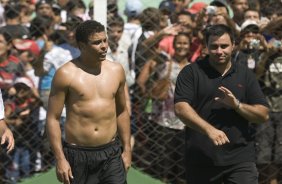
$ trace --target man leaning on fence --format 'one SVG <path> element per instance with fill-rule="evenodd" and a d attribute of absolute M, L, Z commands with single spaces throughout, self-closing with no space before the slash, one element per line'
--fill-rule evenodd
<path fill-rule="evenodd" d="M 186 125 L 186 160 L 187 181 L 189 184 L 208 183 L 228 183 L 253 184 L 258 183 L 258 174 L 255 163 L 255 150 L 252 131 L 250 123 L 262 123 L 268 120 L 268 105 L 256 79 L 255 74 L 245 67 L 231 60 L 231 56 L 234 46 L 234 36 L 232 31 L 229 27 L 220 24 L 205 28 L 205 32 L 206 36 L 205 40 L 208 50 L 208 56 L 204 59 L 185 67 L 180 73 L 177 80 L 175 92 L 175 111 L 177 115 Z"/>

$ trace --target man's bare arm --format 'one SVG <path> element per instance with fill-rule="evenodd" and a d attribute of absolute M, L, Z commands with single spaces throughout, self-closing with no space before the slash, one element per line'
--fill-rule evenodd
<path fill-rule="evenodd" d="M 126 83 L 124 88 L 125 92 L 125 94 L 126 106 L 130 117 L 131 113 L 131 103 L 129 91 L 129 88 L 127 84 Z"/>
<path fill-rule="evenodd" d="M 120 72 L 122 77 L 121 82 L 119 88 L 117 92 L 115 101 L 116 103 L 117 123 L 118 133 L 121 139 L 121 140 L 123 147 L 123 151 L 122 156 L 125 167 L 128 170 L 131 165 L 131 152 L 130 139 L 131 135 L 130 128 L 130 120 L 128 111 L 126 106 L 125 91 L 124 92 L 125 86 L 125 78 L 124 73 L 121 69 Z"/>
<path fill-rule="evenodd" d="M 251 105 L 245 104 L 238 102 L 239 103 L 236 108 L 236 112 L 240 114 L 242 116 L 249 121 L 253 123 L 262 123 L 266 122 L 269 118 L 269 109 L 266 107 L 262 105 L 257 104 L 255 105 Z"/>
<path fill-rule="evenodd" d="M 266 107 L 262 105 L 256 104 L 252 105 L 244 104 L 237 100 L 236 98 L 230 90 L 222 86 L 218 88 L 220 89 L 219 90 L 223 92 L 224 96 L 225 97 L 219 98 L 221 97 L 216 97 L 215 100 L 216 100 L 227 105 L 231 107 L 238 113 L 246 119 L 251 122 L 256 123 L 262 123 L 267 121 L 269 117 L 269 109 Z"/>
<path fill-rule="evenodd" d="M 230 142 L 228 138 L 224 132 L 220 130 L 217 129 L 207 122 L 197 114 L 197 113 L 188 103 L 184 102 L 179 102 L 175 104 L 175 113 L 182 122 L 187 126 L 195 130 L 208 136 L 215 145 L 222 145 Z"/>
<path fill-rule="evenodd" d="M 53 153 L 57 162 L 57 177 L 60 182 L 64 182 L 64 184 L 69 184 L 72 177 L 71 169 L 69 164 L 67 161 L 63 152 L 61 137 L 60 120 L 61 115 L 63 108 L 69 82 L 69 77 L 65 77 L 67 76 L 66 73 L 68 72 L 61 68 L 56 73 L 53 80 L 52 85 L 52 86 L 49 98 L 47 116 L 47 130 L 48 138 L 50 142 Z"/>

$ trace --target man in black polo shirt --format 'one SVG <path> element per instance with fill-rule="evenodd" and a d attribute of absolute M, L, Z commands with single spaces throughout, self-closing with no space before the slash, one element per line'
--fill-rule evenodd
<path fill-rule="evenodd" d="M 245 67 L 231 61 L 231 56 L 234 46 L 234 36 L 232 30 L 228 27 L 224 25 L 214 25 L 206 29 L 206 35 L 205 39 L 209 54 L 209 56 L 193 64 L 186 66 L 180 73 L 177 80 L 175 92 L 175 111 L 177 116 L 187 125 L 186 140 L 186 160 L 187 182 L 190 184 L 224 183 L 253 184 L 257 183 L 258 175 L 255 163 L 255 153 L 252 130 L 249 122 L 260 123 L 267 121 L 268 117 L 268 105 L 253 72 Z"/>

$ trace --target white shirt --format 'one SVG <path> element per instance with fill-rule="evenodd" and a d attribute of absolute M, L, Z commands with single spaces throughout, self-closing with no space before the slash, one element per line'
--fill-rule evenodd
<path fill-rule="evenodd" d="M 60 47 L 55 46 L 45 55 L 44 60 L 43 66 L 45 71 L 49 71 L 52 66 L 54 66 L 56 70 L 66 63 L 67 62 L 71 60 L 72 58 L 70 51 L 64 49 Z"/>
<path fill-rule="evenodd" d="M 3 102 L 1 88 L 0 90 L 0 120 L 4 119 L 5 115 L 4 117 L 4 103 Z"/>

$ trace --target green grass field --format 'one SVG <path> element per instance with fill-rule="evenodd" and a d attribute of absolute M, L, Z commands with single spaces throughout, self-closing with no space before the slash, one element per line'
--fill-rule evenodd
<path fill-rule="evenodd" d="M 45 173 L 41 173 L 36 175 L 31 178 L 29 178 L 19 184 L 60 184 L 60 182 L 58 182 L 56 178 L 55 169 L 52 169 Z M 163 184 L 163 183 L 157 180 L 150 177 L 150 176 L 143 173 L 133 168 L 132 167 L 129 171 L 127 180 L 128 184 Z"/>

